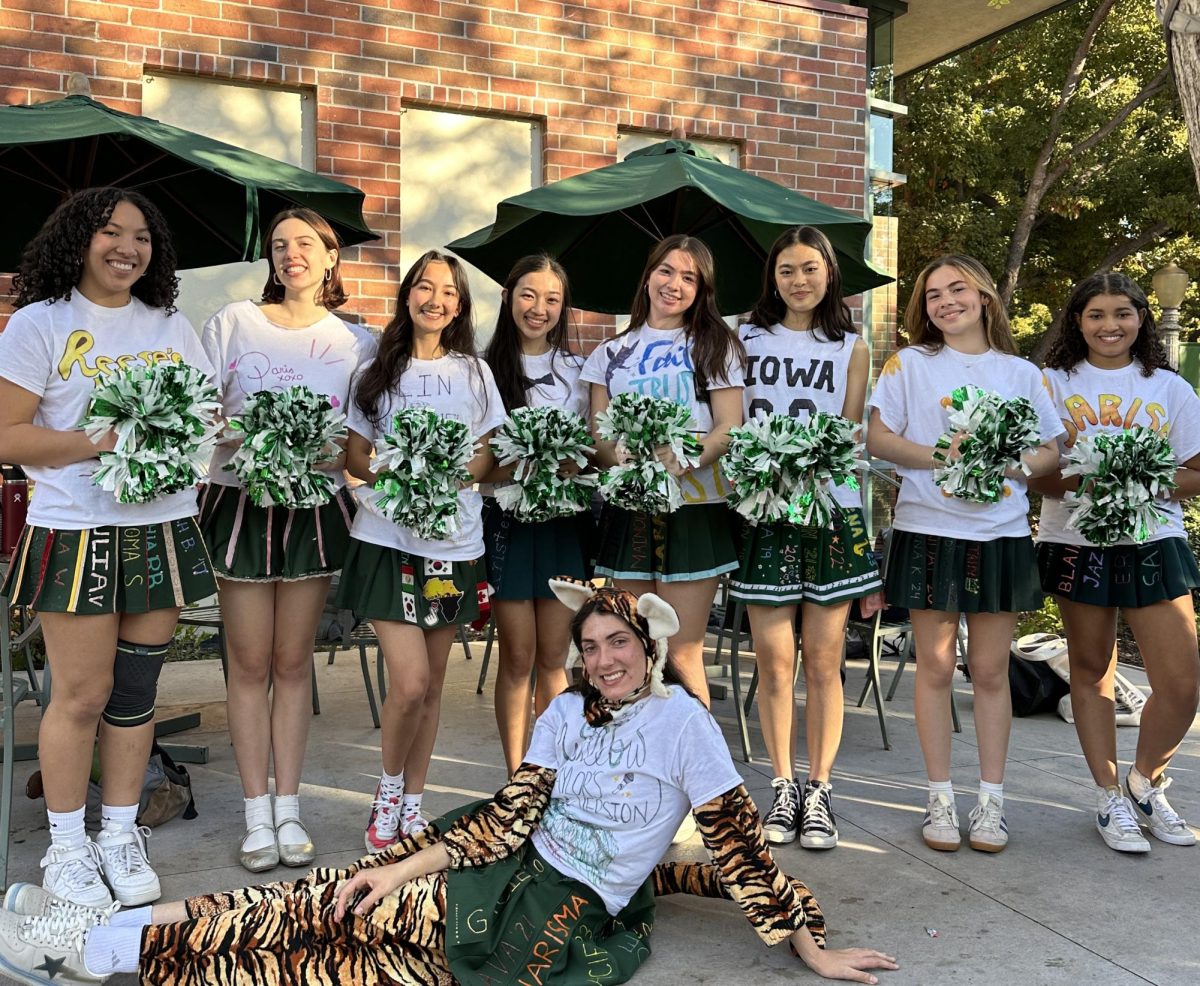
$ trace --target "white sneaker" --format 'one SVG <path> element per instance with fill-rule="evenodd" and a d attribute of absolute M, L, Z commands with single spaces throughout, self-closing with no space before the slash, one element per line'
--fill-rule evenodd
<path fill-rule="evenodd" d="M 1150 786 L 1144 799 L 1140 799 L 1133 793 L 1129 775 L 1127 776 L 1126 787 L 1134 804 L 1137 808 L 1140 820 L 1157 839 L 1173 845 L 1188 846 L 1196 844 L 1197 838 L 1182 817 L 1177 814 L 1166 799 L 1165 792 L 1172 782 L 1170 778 L 1163 778 L 1158 786 Z"/>
<path fill-rule="evenodd" d="M 54 914 L 63 914 L 69 922 L 82 929 L 108 924 L 121 905 L 115 902 L 105 907 L 94 907 L 83 905 L 54 896 L 42 888 L 30 883 L 15 883 L 10 885 L 3 899 L 3 909 L 25 916 L 50 916 Z"/>
<path fill-rule="evenodd" d="M 95 843 L 88 839 L 83 846 L 69 847 L 51 844 L 41 862 L 43 870 L 43 889 L 55 896 L 82 905 L 96 907 L 107 907 L 113 903 L 113 898 L 100 873 L 100 852 Z"/>
<path fill-rule="evenodd" d="M 1151 851 L 1151 845 L 1143 835 L 1137 821 L 1131 801 L 1122 794 L 1118 787 L 1101 789 L 1099 793 L 1096 820 L 1096 828 L 1108 846 L 1117 852 L 1140 853 L 1147 853 Z"/>
<path fill-rule="evenodd" d="M 950 852 L 959 850 L 961 843 L 961 833 L 954 798 L 942 793 L 930 794 L 922 828 L 922 836 L 927 846 L 936 850 Z"/>
<path fill-rule="evenodd" d="M 149 827 L 141 826 L 128 831 L 113 831 L 105 829 L 98 833 L 96 843 L 100 851 L 102 871 L 117 900 L 125 906 L 135 906 L 150 903 L 161 897 L 160 879 L 149 863 L 145 841 L 150 835 Z"/>
<path fill-rule="evenodd" d="M 75 926 L 60 913 L 44 916 L 29 916 L 5 910 L 0 912 L 0 972 L 30 986 L 66 986 L 101 982 L 107 977 L 90 975 L 87 971 L 82 956 L 85 931 Z"/>
<path fill-rule="evenodd" d="M 1008 834 L 1006 822 L 1000 802 L 988 794 L 982 794 L 976 806 L 969 814 L 969 844 L 972 849 L 983 852 L 996 853 L 1003 851 L 1008 842 Z"/>
<path fill-rule="evenodd" d="M 419 811 L 404 815 L 400 824 L 400 833 L 404 836 L 409 836 L 416 835 L 428 828 L 429 822 Z"/>

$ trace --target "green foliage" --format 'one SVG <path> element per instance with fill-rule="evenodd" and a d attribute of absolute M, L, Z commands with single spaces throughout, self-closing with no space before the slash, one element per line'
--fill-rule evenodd
<path fill-rule="evenodd" d="M 1052 596 L 1047 596 L 1040 610 L 1020 613 L 1013 639 L 1026 635 L 1040 632 L 1060 634 L 1065 633 L 1058 608 Z"/>
<path fill-rule="evenodd" d="M 1000 278 L 1013 230 L 1074 53 L 1096 6 L 1096 0 L 1084 0 L 903 80 L 897 99 L 909 105 L 909 117 L 896 122 L 896 169 L 908 175 L 909 183 L 896 191 L 896 211 L 901 227 L 899 266 L 902 302 L 916 272 L 932 257 L 954 250 L 976 255 Z M 1200 276 L 1200 218 L 1185 126 L 1173 87 L 1168 85 L 1137 109 L 1099 146 L 1073 160 L 1067 173 L 1046 195 L 1022 265 L 1019 286 L 1011 306 L 1024 352 L 1050 323 L 1075 282 L 1099 268 L 1120 245 L 1162 225 L 1167 232 L 1115 265 L 1150 290 L 1150 274 L 1169 259 Z M 1104 125 L 1165 65 L 1165 48 L 1152 5 L 1144 0 L 1118 0 L 1094 39 L 1077 92 L 1065 111 L 1063 132 L 1051 164 L 1066 158 L 1069 149 Z M 1181 313 L 1184 326 L 1200 322 L 1200 290 L 1194 285 Z"/>

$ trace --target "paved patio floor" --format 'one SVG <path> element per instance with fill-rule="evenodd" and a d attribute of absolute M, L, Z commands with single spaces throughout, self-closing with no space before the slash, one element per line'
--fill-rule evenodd
<path fill-rule="evenodd" d="M 1106 849 L 1092 825 L 1093 790 L 1072 727 L 1049 715 L 1015 721 L 1006 784 L 1006 811 L 1013 842 L 1004 854 L 932 852 L 919 839 L 925 781 L 911 713 L 913 676 L 910 669 L 888 711 L 893 750 L 883 751 L 874 710 L 848 707 L 834 790 L 842 844 L 833 851 L 817 854 L 789 845 L 775 853 L 783 868 L 807 880 L 824 904 L 835 945 L 868 944 L 898 955 L 902 970 L 881 977 L 885 984 L 1200 984 L 1200 949 L 1195 931 L 1200 894 L 1200 847 L 1176 848 L 1157 842 L 1148 857 L 1124 856 Z M 209 762 L 190 768 L 200 817 L 173 821 L 156 831 L 150 847 L 167 899 L 244 884 L 251 876 L 236 865 L 235 848 L 242 827 L 241 792 L 228 739 L 219 662 L 168 664 L 160 693 L 160 715 L 200 710 L 202 726 L 173 740 L 208 745 Z M 341 865 L 360 855 L 368 806 L 380 769 L 377 731 L 372 728 L 355 652 L 340 652 L 333 666 L 317 664 L 322 713 L 313 723 L 302 800 L 323 865 Z M 783 948 L 763 948 L 733 904 L 672 897 L 661 902 L 650 958 L 635 980 L 642 984 L 756 984 L 815 981 Z M 441 728 L 425 805 L 434 813 L 495 791 L 505 780 L 489 690 L 474 694 L 482 647 L 468 663 L 457 646 L 451 656 Z M 47 836 L 43 806 L 21 794 L 32 764 L 18 764 L 10 879 L 36 881 Z M 965 731 L 954 738 L 954 779 L 964 820 L 978 780 L 970 685 L 960 677 L 955 686 Z M 1200 822 L 1200 726 L 1195 724 L 1173 766 L 1172 802 L 1185 816 Z M 739 767 L 759 805 L 770 804 L 770 766 L 759 759 Z M 18 721 L 18 742 L 34 738 L 37 710 L 26 704 Z M 713 706 L 733 749 L 736 743 L 731 701 Z M 1137 729 L 1119 731 L 1120 755 L 1126 765 L 1136 743 Z M 851 662 L 847 690 L 856 699 L 865 665 Z M 698 838 L 681 851 L 703 854 Z M 128 976 L 111 980 L 120 986 L 135 982 Z M 761 737 L 754 731 L 755 750 L 762 755 Z M 287 878 L 282 867 L 266 878 Z"/>

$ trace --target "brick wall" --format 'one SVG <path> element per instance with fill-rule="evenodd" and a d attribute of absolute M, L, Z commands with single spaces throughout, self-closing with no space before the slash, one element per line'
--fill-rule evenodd
<path fill-rule="evenodd" d="M 140 112 L 143 73 L 162 72 L 311 89 L 317 97 L 316 170 L 364 189 L 367 219 L 384 240 L 352 251 L 346 273 L 355 308 L 380 325 L 391 312 L 399 251 L 400 112 L 407 106 L 454 109 L 538 120 L 543 126 L 544 179 L 551 181 L 614 162 L 621 128 L 662 132 L 682 126 L 688 135 L 739 142 L 741 166 L 838 207 L 861 212 L 864 203 L 866 10 L 828 0 L 383 0 L 359 3 L 342 0 L 105 0 L 4 0 L 0 12 L 0 100 L 6 103 L 42 101 L 62 95 L 68 72 L 80 71 L 91 79 L 93 96 L 122 111 Z M 587 323 L 592 337 L 607 323 L 599 319 Z"/>

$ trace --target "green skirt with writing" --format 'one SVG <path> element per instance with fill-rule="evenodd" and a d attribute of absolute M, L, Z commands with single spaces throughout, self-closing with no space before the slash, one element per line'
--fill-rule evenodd
<path fill-rule="evenodd" d="M 195 517 L 187 517 L 163 523 L 139 526 L 109 526 L 78 530 L 60 530 L 26 525 L 19 539 L 3 586 L 12 604 L 32 606 L 37 611 L 97 615 L 117 613 L 140 613 L 183 606 L 216 592 L 211 563 Z"/>
<path fill-rule="evenodd" d="M 555 599 L 548 583 L 551 578 L 566 576 L 582 580 L 590 577 L 591 542 L 594 538 L 594 524 L 590 511 L 537 523 L 522 522 L 500 508 L 493 497 L 483 497 L 483 519 L 487 572 L 495 600 Z"/>
<path fill-rule="evenodd" d="M 558 872 L 539 855 L 529 840 L 511 858 L 486 866 L 447 871 L 447 960 L 457 983 L 467 986 L 517 986 L 531 982 L 549 986 L 577 986 L 589 983 L 619 984 L 627 982 L 650 954 L 649 936 L 653 925 L 655 903 L 651 881 L 647 880 L 617 917 L 609 916 L 600 897 L 591 888 Z"/>
<path fill-rule="evenodd" d="M 477 619 L 488 598 L 486 570 L 482 558 L 468 561 L 451 561 L 420 557 L 404 551 L 352 538 L 337 592 L 337 606 L 368 619 L 408 623 L 429 631 L 446 625 L 467 624 Z"/>
<path fill-rule="evenodd" d="M 1044 542 L 1036 547 L 1043 591 L 1076 602 L 1103 607 L 1137 608 L 1186 595 L 1194 588 L 1200 587 L 1200 570 L 1186 540 L 1177 536 L 1143 543 L 1105 547 L 1072 545 Z"/>
<path fill-rule="evenodd" d="M 837 524 L 834 528 L 804 527 L 782 522 L 743 526 L 739 568 L 731 580 L 730 596 L 753 605 L 782 606 L 808 602 L 823 605 L 832 605 L 863 597 L 879 590 L 883 584 L 871 552 L 871 543 L 861 509 L 851 508 L 839 511 Z"/>
<path fill-rule="evenodd" d="M 669 514 L 653 514 L 629 511 L 606 504 L 603 508 L 599 526 L 596 566 L 596 574 L 616 579 L 672 581 L 696 581 L 736 569 L 738 565 L 733 529 L 736 518 L 724 502 L 686 505 Z"/>
<path fill-rule="evenodd" d="M 975 541 L 895 530 L 892 536 L 886 568 L 886 599 L 889 605 L 911 609 L 966 613 L 1018 612 L 1040 609 L 1043 598 L 1038 578 L 1036 554 L 1030 536 L 999 538 L 989 541 Z"/>

